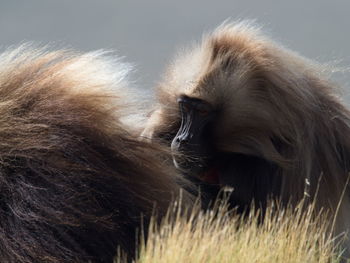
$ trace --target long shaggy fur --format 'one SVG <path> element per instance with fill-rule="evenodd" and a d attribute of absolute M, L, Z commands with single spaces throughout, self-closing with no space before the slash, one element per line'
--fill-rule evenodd
<path fill-rule="evenodd" d="M 179 192 L 176 174 L 172 167 L 168 167 L 161 162 L 167 154 L 160 146 L 148 144 L 135 139 L 120 121 L 125 113 L 125 80 L 126 66 L 109 60 L 101 53 L 78 54 L 68 51 L 47 52 L 23 46 L 3 53 L 0 58 L 0 262 L 111 262 L 116 253 L 118 246 L 131 256 L 135 254 L 136 230 L 141 227 L 141 216 L 146 225 L 155 207 L 160 215 L 165 212 L 169 203 Z M 190 202 L 188 196 L 184 193 L 184 202 Z"/>
<path fill-rule="evenodd" d="M 220 27 L 213 33 L 203 39 L 199 45 L 180 54 L 171 65 L 164 79 L 157 90 L 158 103 L 142 136 L 154 138 L 173 138 L 177 131 L 181 120 L 176 99 L 181 95 L 202 99 L 213 104 L 218 112 L 218 116 L 213 125 L 213 142 L 218 152 L 235 153 L 260 157 L 277 166 L 274 176 L 280 181 L 280 196 L 283 201 L 296 203 L 307 194 L 311 200 L 315 199 L 318 209 L 330 210 L 335 219 L 335 234 L 350 230 L 350 211 L 348 179 L 349 175 L 350 135 L 350 113 L 336 94 L 335 87 L 327 78 L 321 68 L 269 39 L 261 34 L 260 30 L 246 23 L 227 24 Z M 257 188 L 266 187 L 261 184 Z"/>

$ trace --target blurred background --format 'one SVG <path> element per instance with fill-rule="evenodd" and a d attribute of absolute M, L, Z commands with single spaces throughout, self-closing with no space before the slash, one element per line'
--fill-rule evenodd
<path fill-rule="evenodd" d="M 332 62 L 347 68 L 350 63 L 350 0 L 295 0 L 291 1 L 261 0 L 250 1 L 246 0 L 224 0 L 220 1 L 199 0 L 195 1 L 187 0 L 168 1 L 162 0 L 42 0 L 1 0 L 0 5 L 0 49 L 27 41 L 32 41 L 44 44 L 52 43 L 57 47 L 69 47 L 84 51 L 99 49 L 116 50 L 119 55 L 124 56 L 125 60 L 135 65 L 136 72 L 133 76 L 139 86 L 147 90 L 151 89 L 159 79 L 164 68 L 178 49 L 201 38 L 203 32 L 208 32 L 213 29 L 227 19 L 235 20 L 240 19 L 254 19 L 258 24 L 262 25 L 265 31 L 277 41 L 307 57 L 325 63 Z M 333 77 L 345 87 L 350 87 L 350 73 L 339 73 Z M 350 102 L 349 89 L 344 92 L 344 99 Z"/>

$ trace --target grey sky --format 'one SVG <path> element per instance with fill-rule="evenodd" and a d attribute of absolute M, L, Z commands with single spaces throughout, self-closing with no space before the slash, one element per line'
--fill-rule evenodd
<path fill-rule="evenodd" d="M 32 41 L 42 43 L 57 43 L 59 47 L 72 47 L 76 49 L 86 51 L 98 49 L 110 49 L 117 50 L 119 55 L 125 56 L 126 60 L 135 64 L 138 73 L 134 74 L 140 87 L 150 88 L 158 79 L 164 67 L 178 48 L 200 38 L 203 32 L 211 30 L 228 18 L 235 19 L 256 19 L 273 38 L 303 55 L 322 62 L 333 61 L 343 59 L 342 65 L 350 65 L 350 0 L 307 0 L 281 1 L 275 0 L 235 1 L 231 0 L 215 1 L 202 0 L 204 1 L 179 0 L 175 1 L 147 0 L 142 1 L 130 0 L 121 1 L 103 0 L 0 0 L 0 47 L 5 47 L 25 41 Z M 350 74 L 337 75 L 338 80 L 346 86 L 350 86 Z"/>

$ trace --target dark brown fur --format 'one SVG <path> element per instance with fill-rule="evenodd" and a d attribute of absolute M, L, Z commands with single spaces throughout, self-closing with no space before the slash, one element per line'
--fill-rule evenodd
<path fill-rule="evenodd" d="M 179 193 L 176 172 L 159 161 L 168 155 L 160 146 L 142 142 L 132 137 L 120 120 L 123 115 L 124 89 L 123 66 L 111 63 L 98 53 L 82 54 L 62 51 L 50 52 L 22 47 L 0 55 L 0 262 L 30 262 L 111 262 L 116 253 L 117 245 L 132 257 L 135 253 L 137 230 L 141 225 L 141 216 L 146 225 L 155 207 L 160 215 L 166 212 L 169 202 Z M 184 193 L 184 200 L 190 201 Z"/>

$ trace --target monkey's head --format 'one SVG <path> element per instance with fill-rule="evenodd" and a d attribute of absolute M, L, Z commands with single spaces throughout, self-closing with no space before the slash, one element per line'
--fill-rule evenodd
<path fill-rule="evenodd" d="M 326 104 L 332 104 L 331 91 L 327 82 L 321 78 L 317 72 L 318 68 L 296 54 L 278 45 L 261 35 L 259 31 L 251 26 L 243 23 L 236 25 L 223 25 L 203 40 L 201 44 L 177 57 L 168 70 L 158 89 L 158 107 L 154 112 L 143 135 L 167 141 L 174 151 L 179 151 L 192 158 L 186 159 L 175 157 L 175 165 L 200 176 L 214 170 L 213 167 L 230 165 L 232 158 L 227 158 L 228 155 L 245 156 L 251 160 L 251 158 L 287 169 L 296 163 L 299 155 L 308 158 L 312 155 L 311 145 L 314 141 L 316 126 L 321 123 L 314 119 L 320 117 L 319 112 L 326 111 Z"/>

